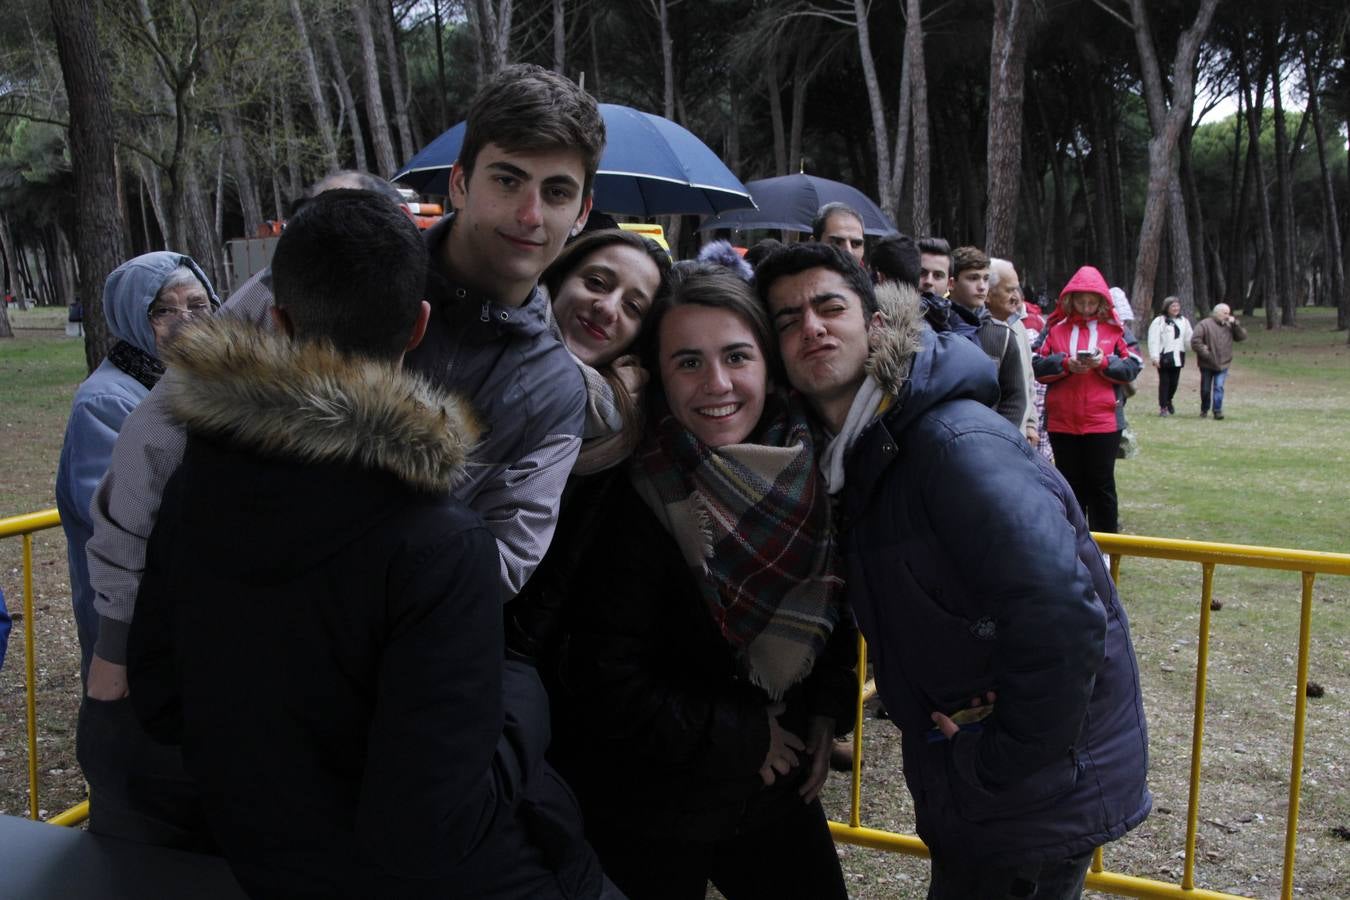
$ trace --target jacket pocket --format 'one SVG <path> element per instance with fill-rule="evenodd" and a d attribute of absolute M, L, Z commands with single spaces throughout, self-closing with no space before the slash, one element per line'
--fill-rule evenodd
<path fill-rule="evenodd" d="M 994 791 L 963 776 L 956 766 L 951 743 L 942 744 L 945 773 L 954 810 L 964 820 L 975 823 L 1021 818 L 1054 806 L 1076 786 L 1081 769 L 1076 753 L 1068 752 L 1050 764 L 1009 786 Z"/>

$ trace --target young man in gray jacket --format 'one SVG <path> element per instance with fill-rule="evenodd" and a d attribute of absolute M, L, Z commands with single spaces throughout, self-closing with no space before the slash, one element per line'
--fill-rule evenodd
<path fill-rule="evenodd" d="M 604 145 L 605 128 L 594 99 L 568 80 L 535 66 L 511 66 L 482 88 L 470 111 L 460 157 L 450 175 L 454 213 L 425 234 L 431 263 L 426 297 L 434 310 L 425 340 L 404 365 L 470 400 L 483 426 L 483 437 L 453 494 L 481 516 L 498 545 L 503 600 L 517 593 L 542 557 L 552 536 L 560 494 L 579 449 L 585 398 L 581 376 L 547 323 L 546 297 L 535 286 L 540 273 L 555 258 L 569 234 L 581 230 L 590 211 L 592 183 Z M 165 795 L 182 789 L 173 760 L 161 760 L 138 772 L 144 755 L 126 750 L 143 737 L 138 730 L 88 729 L 89 719 L 116 715 L 115 705 L 127 696 L 125 646 L 144 566 L 146 542 L 157 517 L 163 487 L 182 459 L 184 436 L 153 392 L 126 424 L 91 509 L 95 532 L 87 549 L 101 627 L 90 668 L 81 720 L 81 757 L 118 755 L 126 776 L 91 784 L 91 829 L 159 843 L 174 843 L 180 837 L 172 816 L 146 809 L 136 795 L 141 786 L 149 794 L 159 773 L 166 773 Z M 270 326 L 272 300 L 267 271 L 244 283 L 221 312 Z M 121 734 L 111 745 L 93 735 Z"/>

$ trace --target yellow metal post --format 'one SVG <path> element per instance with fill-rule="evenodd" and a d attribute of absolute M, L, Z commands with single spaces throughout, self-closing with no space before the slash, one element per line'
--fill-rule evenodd
<path fill-rule="evenodd" d="M 32 534 L 25 533 L 22 537 L 23 577 L 23 601 L 26 677 L 26 713 L 28 756 L 29 802 L 30 818 L 36 821 L 39 817 L 36 715 L 36 681 L 32 559 Z"/>
<path fill-rule="evenodd" d="M 1208 562 L 1203 564 L 1202 593 L 1198 634 L 1197 665 L 1195 680 L 1195 704 L 1194 713 L 1184 866 L 1182 888 L 1191 891 L 1194 887 L 1195 848 L 1198 823 L 1198 813 L 1209 641 L 1210 613 L 1213 587 L 1214 563 Z"/>
<path fill-rule="evenodd" d="M 1290 783 L 1281 897 L 1286 900 L 1293 896 L 1293 877 L 1301 786 L 1306 714 L 1306 694 L 1308 677 L 1313 589 L 1316 573 L 1305 571 L 1302 575 L 1302 590 L 1296 686 L 1295 711 Z"/>
<path fill-rule="evenodd" d="M 851 793 L 850 828 L 860 828 L 861 772 L 863 756 L 863 726 L 865 698 L 864 693 L 864 686 L 866 682 L 867 660 L 867 647 L 864 639 L 860 633 L 858 638 L 857 667 L 858 690 L 853 741 L 853 766 L 851 774 Z"/>

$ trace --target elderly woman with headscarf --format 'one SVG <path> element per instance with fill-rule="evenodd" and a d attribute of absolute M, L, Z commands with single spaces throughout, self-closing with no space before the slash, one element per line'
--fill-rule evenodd
<path fill-rule="evenodd" d="M 120 265 L 105 280 L 102 303 L 103 312 L 113 343 L 106 358 L 77 389 L 65 435 L 55 485 L 56 502 L 67 539 L 72 599 L 81 651 L 82 674 L 86 675 L 97 634 L 98 622 L 84 548 L 93 531 L 89 510 L 92 494 L 107 469 L 122 423 L 154 386 L 165 369 L 158 354 L 182 324 L 197 316 L 210 315 L 220 302 L 210 282 L 196 262 L 188 256 L 167 250 L 143 254 Z"/>

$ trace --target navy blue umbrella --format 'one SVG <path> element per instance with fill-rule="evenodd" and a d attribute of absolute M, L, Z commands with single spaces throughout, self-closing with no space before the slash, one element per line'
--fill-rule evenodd
<path fill-rule="evenodd" d="M 746 230 L 755 229 L 778 229 L 801 232 L 811 232 L 812 222 L 821 206 L 831 202 L 843 202 L 862 215 L 865 235 L 885 235 L 895 233 L 897 229 L 886 214 L 866 195 L 847 184 L 805 174 L 795 174 L 747 182 L 746 186 L 755 203 L 756 209 L 738 209 L 716 215 L 702 222 L 698 230 L 724 229 Z"/>
<path fill-rule="evenodd" d="M 670 214 L 711 214 L 754 205 L 745 186 L 706 145 L 686 129 L 662 117 L 616 104 L 599 104 L 607 132 L 607 142 L 594 185 L 594 209 L 611 213 L 648 216 Z M 410 159 L 392 179 L 425 194 L 447 195 L 450 166 L 457 160 L 466 126 L 461 121 Z"/>

